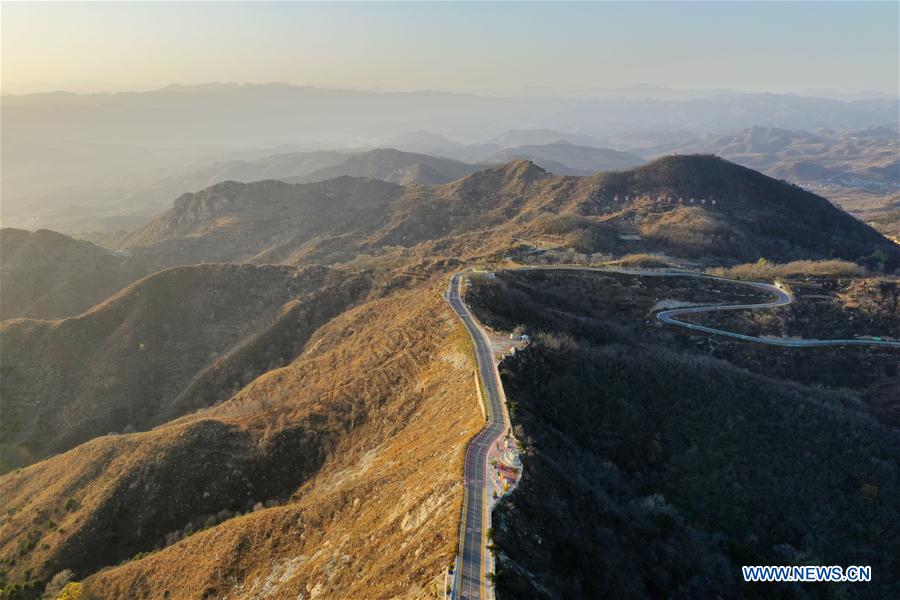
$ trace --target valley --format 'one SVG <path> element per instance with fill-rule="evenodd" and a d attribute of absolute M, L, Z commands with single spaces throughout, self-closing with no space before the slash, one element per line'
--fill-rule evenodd
<path fill-rule="evenodd" d="M 72 303 L 54 320 L 15 317 L 1 324 L 3 421 L 1 495 L 10 499 L 0 526 L 3 581 L 34 597 L 55 577 L 67 574 L 89 598 L 220 597 L 360 597 L 442 598 L 450 589 L 466 598 L 490 585 L 499 597 L 650 593 L 663 588 L 685 595 L 735 592 L 735 552 L 773 561 L 817 551 L 841 552 L 848 542 L 833 528 L 808 548 L 784 530 L 750 544 L 736 514 L 688 499 L 709 485 L 733 485 L 726 464 L 745 450 L 730 438 L 708 438 L 724 455 L 703 456 L 710 478 L 679 482 L 688 459 L 684 440 L 714 435 L 703 428 L 686 432 L 662 419 L 657 400 L 677 397 L 687 423 L 733 419 L 735 436 L 811 410 L 810 436 L 826 436 L 844 418 L 878 443 L 857 448 L 841 474 L 857 468 L 870 452 L 886 464 L 897 457 L 887 440 L 896 424 L 896 349 L 872 347 L 779 348 L 665 323 L 665 309 L 686 324 L 776 339 L 878 336 L 889 346 L 897 336 L 895 277 L 900 251 L 880 234 L 808 192 L 715 157 L 678 155 L 623 171 L 559 177 L 523 159 L 432 185 L 343 176 L 318 183 L 227 182 L 178 197 L 169 211 L 115 240 L 115 251 L 61 236 L 57 239 L 93 250 L 83 264 L 101 267 L 112 258 L 148 270 L 84 311 Z M 488 499 L 470 490 L 465 458 L 484 423 L 475 378 L 477 360 L 470 337 L 441 297 L 452 274 L 476 266 L 465 299 L 475 317 L 500 335 L 525 330 L 532 341 L 502 361 L 489 419 L 506 414 L 523 453 L 523 479 L 470 537 L 465 522 Z M 584 514 L 593 532 L 584 543 L 602 538 L 641 573 L 642 585 L 615 578 L 609 565 L 587 568 L 588 546 L 557 547 L 555 533 L 582 527 L 565 515 Z M 699 312 L 691 305 L 771 303 L 774 288 L 664 272 L 674 267 L 738 278 L 779 280 L 799 301 L 765 310 Z M 56 297 L 61 281 L 80 294 L 106 294 L 63 270 L 25 287 L 31 298 Z M 714 391 L 685 377 L 698 371 L 722 393 L 731 385 L 754 390 L 707 414 L 699 412 Z M 30 239 L 14 231 L 9 253 L 23 264 L 53 264 Z M 865 499 L 880 507 L 895 485 L 887 470 L 859 482 Z M 575 425 L 540 398 L 553 398 L 566 388 Z M 798 514 L 778 503 L 758 518 L 763 527 Z M 585 408 L 595 385 L 615 391 L 602 410 Z M 781 460 L 796 450 L 763 436 L 762 446 Z M 759 485 L 788 487 L 788 475 L 757 473 Z M 764 401 L 783 407 L 764 419 L 746 406 Z M 737 512 L 759 506 L 758 496 L 737 494 Z M 835 494 L 836 482 L 815 481 L 815 495 Z M 576 482 L 563 477 L 558 465 L 576 461 Z M 602 493 L 609 499 L 587 508 L 576 499 Z M 552 563 L 534 563 L 546 543 L 554 550 Z M 537 496 L 551 498 L 550 513 L 532 504 Z M 496 566 L 493 581 L 485 578 L 480 561 Z M 582 428 L 590 424 L 603 434 L 593 442 Z M 510 426 L 500 422 L 485 443 Z M 681 580 L 688 559 L 695 575 Z"/>
<path fill-rule="evenodd" d="M 164 266 L 219 261 L 296 264 L 311 262 L 341 265 L 363 254 L 386 260 L 407 256 L 460 258 L 488 254 L 508 245 L 512 237 L 562 236 L 577 252 L 619 254 L 662 251 L 689 258 L 754 260 L 760 256 L 783 261 L 801 258 L 842 258 L 870 264 L 875 252 L 891 271 L 900 253 L 896 245 L 815 195 L 712 156 L 669 156 L 630 170 L 599 173 L 589 177 L 555 176 L 529 161 L 520 160 L 479 171 L 448 184 L 403 186 L 377 180 L 346 177 L 310 184 L 287 184 L 271 180 L 246 184 L 227 182 L 178 198 L 170 210 L 121 239 L 116 249 Z"/>
<path fill-rule="evenodd" d="M 402 291 L 345 312 L 318 329 L 294 360 L 261 376 L 226 401 L 144 432 L 102 436 L 65 453 L 0 478 L 0 494 L 16 500 L 5 508 L 1 540 L 7 577 L 45 579 L 64 567 L 74 570 L 94 598 L 154 598 L 166 590 L 171 598 L 194 598 L 197 590 L 209 595 L 236 589 L 247 596 L 260 589 L 317 591 L 328 596 L 355 597 L 365 592 L 382 596 L 427 594 L 452 560 L 462 493 L 460 477 L 463 450 L 480 421 L 466 343 L 455 319 L 443 308 L 438 287 L 428 286 L 428 292 Z M 379 568 L 363 576 L 348 566 L 380 555 Z M 358 352 L 359 340 L 373 340 L 371 351 Z M 100 547 L 104 553 L 84 551 Z"/>
<path fill-rule="evenodd" d="M 898 2 L 243 2 L 2 2 L 0 25 L 0 600 L 883 600 L 900 597 L 900 37 Z"/>
<path fill-rule="evenodd" d="M 809 552 L 826 552 L 840 563 L 842 551 L 860 555 L 852 525 L 836 517 L 835 506 L 846 506 L 844 515 L 863 513 L 889 528 L 891 503 L 881 492 L 897 487 L 895 437 L 883 424 L 892 419 L 870 400 L 886 382 L 862 376 L 850 389 L 806 389 L 789 365 L 806 364 L 805 372 L 844 371 L 863 361 L 867 375 L 881 370 L 897 389 L 896 350 L 872 348 L 825 353 L 811 349 L 774 349 L 752 342 L 714 336 L 646 321 L 663 292 L 668 299 L 704 303 L 703 295 L 746 303 L 727 282 L 603 272 L 540 270 L 497 271 L 495 279 L 474 279 L 469 301 L 479 319 L 498 329 L 526 328 L 533 342 L 500 364 L 515 434 L 525 445 L 524 477 L 518 490 L 494 512 L 498 597 L 548 597 L 645 596 L 663 588 L 680 597 L 714 594 L 769 597 L 772 587 L 750 587 L 735 580 L 733 564 L 778 563 Z M 868 452 L 884 453 L 885 471 L 867 470 L 864 482 L 857 478 Z M 832 459 L 826 473 L 807 463 L 826 450 L 800 446 L 825 444 Z M 869 560 L 876 561 L 890 541 L 887 533 L 871 539 Z M 770 364 L 754 363 L 752 356 L 771 355 L 788 367 L 774 374 Z M 881 578 L 872 596 L 892 595 L 890 578 Z M 813 524 L 820 535 L 804 541 L 792 536 Z M 766 535 L 748 537 L 747 526 Z M 782 314 L 775 311 L 751 311 L 753 315 Z M 780 428 L 793 428 L 795 435 L 784 435 Z M 713 315 L 740 315 L 731 310 Z"/>

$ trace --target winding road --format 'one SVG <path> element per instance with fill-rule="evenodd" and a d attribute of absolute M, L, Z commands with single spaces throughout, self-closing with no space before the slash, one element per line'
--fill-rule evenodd
<path fill-rule="evenodd" d="M 457 273 L 451 278 L 446 297 L 449 304 L 463 323 L 473 342 L 476 356 L 483 399 L 487 406 L 487 424 L 470 442 L 466 452 L 464 478 L 464 493 L 459 545 L 459 565 L 455 568 L 452 600 L 479 600 L 486 597 L 486 531 L 490 521 L 489 510 L 487 456 L 491 445 L 499 441 L 509 428 L 509 422 L 504 403 L 499 375 L 493 357 L 489 340 L 461 298 L 462 273 Z"/>
<path fill-rule="evenodd" d="M 487 457 L 490 447 L 502 437 L 510 427 L 505 405 L 502 387 L 489 340 L 461 298 L 463 271 L 451 277 L 446 294 L 447 301 L 464 325 L 473 342 L 478 366 L 480 385 L 487 408 L 487 424 L 470 442 L 466 452 L 464 482 L 464 493 L 459 545 L 459 562 L 455 570 L 451 600 L 481 600 L 487 597 L 489 587 L 486 581 L 486 530 L 490 520 L 489 511 Z M 612 267 L 549 266 L 545 267 L 528 267 L 521 270 L 577 270 L 654 277 L 688 277 L 728 282 L 761 290 L 773 294 L 775 299 L 766 303 L 696 306 L 659 311 L 655 316 L 664 323 L 697 331 L 771 345 L 794 347 L 863 345 L 900 347 L 899 341 L 863 339 L 788 339 L 752 336 L 682 321 L 677 318 L 684 315 L 718 311 L 774 308 L 792 303 L 794 298 L 780 287 L 766 283 L 742 281 L 683 271 L 646 271 Z"/>
<path fill-rule="evenodd" d="M 776 346 L 792 347 L 839 346 L 850 345 L 900 347 L 900 341 L 880 340 L 861 338 L 839 339 L 802 339 L 753 336 L 691 323 L 676 318 L 683 315 L 723 311 L 773 308 L 789 304 L 795 300 L 788 292 L 778 286 L 765 283 L 736 280 L 698 273 L 679 271 L 644 271 L 616 268 L 563 267 L 568 270 L 585 270 L 601 272 L 610 272 L 641 276 L 688 277 L 721 281 L 753 288 L 768 292 L 775 296 L 775 300 L 765 303 L 722 305 L 707 305 L 664 310 L 656 314 L 657 319 L 664 323 L 707 333 Z"/>

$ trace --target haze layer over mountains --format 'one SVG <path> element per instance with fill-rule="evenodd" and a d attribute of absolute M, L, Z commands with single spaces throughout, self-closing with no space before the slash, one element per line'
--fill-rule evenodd
<path fill-rule="evenodd" d="M 167 208 L 176 196 L 228 180 L 246 182 L 269 179 L 308 183 L 342 175 L 363 176 L 403 183 L 444 183 L 489 165 L 525 158 L 558 175 L 583 175 L 631 167 L 671 151 L 715 153 L 789 181 L 832 191 L 833 198 L 892 233 L 900 175 L 897 159 L 898 99 L 881 96 L 855 99 L 717 91 L 684 93 L 648 86 L 569 97 L 495 97 L 435 92 L 383 93 L 278 85 L 211 84 L 195 86 L 171 86 L 152 92 L 80 95 L 61 92 L 2 97 L 2 220 L 4 225 L 29 229 L 48 228 L 75 235 L 131 230 Z"/>
<path fill-rule="evenodd" d="M 450 275 L 473 266 L 496 274 L 468 273 L 467 302 L 505 350 L 511 335 L 527 331 L 532 340 L 502 361 L 500 371 L 525 470 L 521 488 L 494 510 L 497 597 L 765 597 L 773 588 L 747 586 L 739 578 L 741 564 L 865 561 L 890 574 L 898 548 L 900 373 L 891 347 L 782 348 L 665 325 L 653 317 L 661 307 L 766 302 L 767 294 L 724 280 L 551 268 L 578 266 L 687 270 L 729 278 L 779 281 L 798 301 L 775 310 L 727 311 L 702 317 L 724 329 L 758 337 L 900 339 L 900 246 L 889 238 L 897 195 L 898 105 L 894 98 L 845 99 L 640 88 L 615 94 L 588 91 L 568 97 L 492 97 L 434 92 L 380 93 L 302 87 L 213 85 L 106 95 L 43 94 L 3 98 L 3 205 L 0 256 L 0 435 L 0 599 L 53 597 L 65 584 L 91 598 L 397 598 L 421 600 L 443 598 L 458 546 L 466 448 L 484 423 L 470 339 L 443 297 Z M 896 580 L 882 578 L 848 598 L 891 598 L 900 592 Z M 817 598 L 844 592 L 824 586 Z"/>

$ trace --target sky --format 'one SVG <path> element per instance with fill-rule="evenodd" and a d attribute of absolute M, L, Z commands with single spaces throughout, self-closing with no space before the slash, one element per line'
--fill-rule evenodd
<path fill-rule="evenodd" d="M 685 89 L 725 88 L 744 91 L 796 92 L 805 90 L 874 91 L 897 94 L 900 86 L 900 2 L 783 2 L 473 3 L 135 3 L 3 3 L 0 12 L 0 87 L 5 94 L 61 90 L 85 92 L 156 89 L 172 83 L 191 84 L 210 82 L 261 83 L 278 82 L 333 87 L 392 90 L 433 89 L 491 94 L 560 93 L 591 88 L 613 88 L 643 83 Z"/>

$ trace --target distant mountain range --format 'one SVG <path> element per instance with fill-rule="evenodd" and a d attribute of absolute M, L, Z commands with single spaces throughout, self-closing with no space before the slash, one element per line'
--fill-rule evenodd
<path fill-rule="evenodd" d="M 845 209 L 891 235 L 900 235 L 900 214 L 897 209 L 900 192 L 900 129 L 895 125 L 884 125 L 860 130 L 842 131 L 819 129 L 811 131 L 796 131 L 770 127 L 751 127 L 728 135 L 710 136 L 684 144 L 670 143 L 637 151 L 645 158 L 665 153 L 713 153 L 738 163 L 761 171 L 771 176 L 799 184 L 827 197 Z"/>
<path fill-rule="evenodd" d="M 813 159 L 815 141 L 781 152 L 779 171 L 765 161 L 751 160 L 750 151 L 773 147 L 719 139 L 747 127 L 811 132 L 825 138 L 822 148 L 841 135 L 883 126 L 896 131 L 900 100 L 881 96 L 841 99 L 785 94 L 745 94 L 712 90 L 677 91 L 645 86 L 560 97 L 494 97 L 438 92 L 399 93 L 325 89 L 302 86 L 209 84 L 196 86 L 172 86 L 150 92 L 80 95 L 63 92 L 2 97 L 3 131 L 0 177 L 4 192 L 2 224 L 27 229 L 47 228 L 73 234 L 130 230 L 162 210 L 178 195 L 227 180 L 248 181 L 271 178 L 305 182 L 319 168 L 324 178 L 338 175 L 346 154 L 359 154 L 382 147 L 475 165 L 526 157 L 556 174 L 586 174 L 638 164 L 599 155 L 594 149 L 613 149 L 648 158 L 670 151 L 716 153 L 752 167 L 783 176 L 810 174 L 804 163 L 817 164 L 833 172 L 818 171 L 831 182 L 876 182 L 889 180 L 897 169 L 883 161 L 868 168 L 866 161 L 873 148 L 857 143 L 835 151 L 830 165 Z M 343 173 L 426 183 L 446 182 L 466 168 L 418 161 L 420 165 L 385 162 L 377 168 L 347 167 Z M 587 150 L 552 148 L 561 141 Z M 847 161 L 839 161 L 840 152 L 847 152 Z M 786 161 L 801 163 L 795 170 Z"/>
<path fill-rule="evenodd" d="M 805 182 L 828 183 L 859 187 L 887 185 L 900 189 L 900 131 L 897 127 L 882 126 L 854 131 L 838 131 L 821 129 L 810 132 L 755 126 L 729 135 L 708 137 L 683 145 L 672 145 L 642 150 L 643 155 L 671 151 L 687 153 L 701 152 L 714 153 L 744 165 L 773 174 L 785 173 L 807 178 Z"/>
<path fill-rule="evenodd" d="M 7 195 L 2 209 L 4 222 L 22 228 L 49 228 L 82 235 L 97 232 L 103 234 L 135 228 L 166 209 L 173 199 L 186 192 L 197 191 L 224 181 L 250 182 L 269 179 L 290 182 L 314 182 L 344 176 L 364 177 L 399 183 L 439 184 L 453 181 L 487 166 L 515 159 L 528 159 L 559 175 L 583 175 L 635 166 L 644 162 L 638 156 L 607 149 L 578 146 L 563 142 L 508 148 L 496 145 L 474 146 L 442 144 L 437 134 L 426 137 L 430 142 L 445 148 L 454 147 L 452 155 L 462 157 L 468 162 L 443 156 L 434 156 L 385 148 L 363 151 L 320 151 L 279 153 L 251 159 L 219 161 L 195 167 L 172 170 L 159 169 L 85 186 L 42 192 L 32 191 L 18 195 L 14 193 Z M 93 235 L 88 239 L 107 242 L 117 236 Z"/>
<path fill-rule="evenodd" d="M 539 145 L 525 145 L 502 149 L 490 154 L 487 159 L 492 162 L 502 162 L 512 160 L 530 160 L 541 167 L 558 175 L 591 175 L 603 171 L 614 171 L 636 167 L 644 163 L 643 159 L 636 155 L 610 149 L 575 145 L 567 141 L 558 141 Z"/>
<path fill-rule="evenodd" d="M 494 97 L 438 92 L 377 92 L 315 88 L 306 86 L 213 84 L 193 86 L 173 86 L 149 92 L 79 95 L 61 92 L 15 96 L 5 94 L 0 100 L 3 111 L 3 184 L 8 190 L 82 184 L 114 173 L 124 174 L 152 167 L 176 166 L 215 155 L 250 148 L 314 142 L 353 148 L 382 144 L 408 131 L 439 131 L 468 144 L 485 143 L 514 129 L 578 132 L 574 144 L 594 146 L 593 140 L 628 133 L 686 130 L 701 134 L 722 133 L 754 125 L 792 129 L 859 129 L 898 122 L 898 98 L 873 98 L 847 101 L 785 94 L 725 94 L 660 98 L 654 93 L 635 93 L 635 89 L 622 96 L 572 97 Z M 518 145 L 558 141 L 529 139 L 514 142 Z"/>
<path fill-rule="evenodd" d="M 513 147 L 534 146 L 564 142 L 575 145 L 599 148 L 606 144 L 603 139 L 589 135 L 574 133 L 567 133 L 549 129 L 511 129 L 492 139 L 488 143 L 507 148 Z"/>
<path fill-rule="evenodd" d="M 481 167 L 449 159 L 405 152 L 393 149 L 377 149 L 364 153 L 351 155 L 341 163 L 319 169 L 305 175 L 293 177 L 278 177 L 289 182 L 314 182 L 345 176 L 373 178 L 395 183 L 407 184 L 416 183 L 431 185 L 450 182 L 477 171 Z"/>

